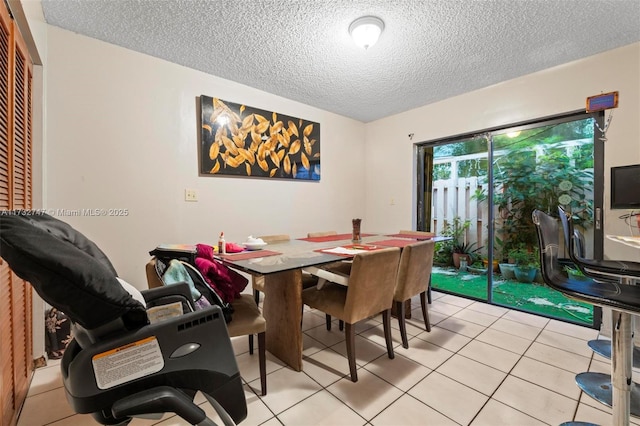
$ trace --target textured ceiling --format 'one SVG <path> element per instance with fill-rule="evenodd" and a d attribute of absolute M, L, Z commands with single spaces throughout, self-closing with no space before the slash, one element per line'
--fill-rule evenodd
<path fill-rule="evenodd" d="M 50 24 L 179 64 L 365 122 L 388 116 L 510 79 L 635 42 L 640 41 L 640 0 L 268 0 L 42 0 L 44 16 Z M 385 29 L 378 43 L 366 51 L 355 46 L 348 34 L 349 23 L 362 15 L 376 15 L 385 21 Z"/>

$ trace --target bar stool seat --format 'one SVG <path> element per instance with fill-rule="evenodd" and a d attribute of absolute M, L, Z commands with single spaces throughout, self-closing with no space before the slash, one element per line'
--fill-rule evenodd
<path fill-rule="evenodd" d="M 600 260 L 585 258 L 584 249 L 584 244 L 582 234 L 574 228 L 571 215 L 558 205 L 558 210 L 563 229 L 565 241 L 568 248 L 569 255 L 573 263 L 587 276 L 599 282 L 606 281 L 612 281 L 638 285 L 640 282 L 640 263 L 628 261 Z M 603 357 L 611 359 L 611 344 L 608 340 L 599 339 L 588 342 L 589 347 L 595 352 Z M 633 368 L 640 368 L 640 348 L 633 347 Z"/>
<path fill-rule="evenodd" d="M 598 373 L 581 373 L 575 378 L 580 388 L 593 398 L 604 404 L 612 407 L 614 425 L 628 425 L 631 414 L 640 414 L 638 410 L 638 401 L 640 401 L 640 391 L 632 379 L 633 316 L 640 313 L 640 287 L 616 282 L 579 281 L 568 278 L 563 272 L 558 260 L 559 244 L 559 230 L 557 220 L 538 209 L 531 215 L 537 231 L 540 251 L 542 276 L 546 284 L 569 297 L 598 306 L 611 308 L 613 324 L 612 331 L 612 371 L 611 376 Z"/>

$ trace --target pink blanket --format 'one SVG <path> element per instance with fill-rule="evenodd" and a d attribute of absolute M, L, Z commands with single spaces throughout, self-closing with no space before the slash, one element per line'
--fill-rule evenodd
<path fill-rule="evenodd" d="M 237 272 L 229 268 L 213 258 L 213 247 L 205 244 L 197 244 L 197 252 L 195 262 L 196 266 L 207 282 L 207 283 L 220 297 L 225 302 L 230 303 L 237 298 L 239 298 L 241 293 L 248 284 L 248 280 L 243 276 Z"/>

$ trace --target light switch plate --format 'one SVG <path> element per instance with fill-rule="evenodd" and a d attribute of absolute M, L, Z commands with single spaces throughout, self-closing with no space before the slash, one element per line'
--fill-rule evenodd
<path fill-rule="evenodd" d="M 185 201 L 189 201 L 193 202 L 198 201 L 197 191 L 194 189 L 185 189 Z"/>

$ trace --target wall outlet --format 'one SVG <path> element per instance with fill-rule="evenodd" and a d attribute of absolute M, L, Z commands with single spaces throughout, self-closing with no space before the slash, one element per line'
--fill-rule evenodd
<path fill-rule="evenodd" d="M 198 201 L 197 191 L 194 189 L 185 189 L 185 201 L 189 201 L 194 202 Z"/>

